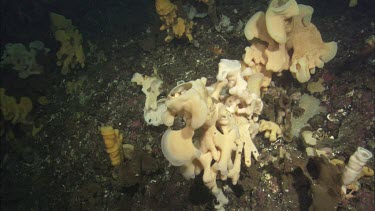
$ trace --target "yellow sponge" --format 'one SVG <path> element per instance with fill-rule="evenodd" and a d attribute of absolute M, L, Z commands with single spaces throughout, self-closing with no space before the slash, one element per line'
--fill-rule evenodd
<path fill-rule="evenodd" d="M 122 145 L 123 137 L 120 133 L 118 129 L 113 129 L 113 127 L 109 126 L 104 126 L 100 128 L 101 134 L 103 138 L 106 147 L 106 151 L 110 157 L 111 163 L 113 166 L 117 166 L 121 164 L 123 160 Z"/>
<path fill-rule="evenodd" d="M 3 88 L 0 88 L 0 109 L 3 116 L 5 120 L 8 120 L 12 122 L 12 124 L 21 123 L 26 121 L 26 118 L 29 113 L 32 109 L 33 107 L 31 99 L 27 97 L 21 97 L 19 103 L 16 102 L 16 98 L 14 97 L 5 95 L 5 91 L 7 91 Z"/>

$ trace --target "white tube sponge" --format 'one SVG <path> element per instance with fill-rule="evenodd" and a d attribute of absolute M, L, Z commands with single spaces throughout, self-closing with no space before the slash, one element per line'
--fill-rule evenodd
<path fill-rule="evenodd" d="M 368 150 L 364 148 L 360 147 L 358 147 L 356 152 L 351 156 L 348 163 L 345 167 L 345 169 L 342 177 L 343 185 L 348 185 L 355 181 L 357 177 L 361 172 L 364 166 L 367 162 L 373 156 L 371 152 Z"/>

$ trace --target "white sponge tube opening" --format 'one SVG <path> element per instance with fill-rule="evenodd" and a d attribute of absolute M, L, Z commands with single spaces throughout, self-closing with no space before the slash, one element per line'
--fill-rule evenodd
<path fill-rule="evenodd" d="M 364 148 L 360 147 L 358 147 L 356 152 L 351 156 L 348 163 L 345 167 L 345 170 L 343 174 L 342 179 L 344 185 L 348 185 L 355 181 L 362 170 L 364 166 L 367 162 L 373 156 L 371 152 L 368 150 Z"/>

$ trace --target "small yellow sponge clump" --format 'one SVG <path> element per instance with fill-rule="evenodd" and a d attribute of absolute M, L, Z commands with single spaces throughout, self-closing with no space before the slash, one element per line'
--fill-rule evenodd
<path fill-rule="evenodd" d="M 176 38 L 180 38 L 184 35 L 188 38 L 189 42 L 193 40 L 192 33 L 193 22 L 190 20 L 181 18 L 183 17 L 177 17 L 178 6 L 170 2 L 170 0 L 156 0 L 155 4 L 156 10 L 156 11 L 160 17 L 160 19 L 163 23 L 163 24 L 160 28 L 160 30 L 166 30 L 168 34 L 166 38 L 165 39 L 166 43 L 172 41 L 176 36 Z"/>
<path fill-rule="evenodd" d="M 113 166 L 117 166 L 121 164 L 123 160 L 122 146 L 123 136 L 119 131 L 118 129 L 113 129 L 113 127 L 109 126 L 104 126 L 100 128 L 101 134 L 103 138 L 106 147 L 106 151 L 110 157 L 111 163 Z"/>
<path fill-rule="evenodd" d="M 61 46 L 59 50 L 56 54 L 56 55 L 58 59 L 57 65 L 62 67 L 62 71 L 61 69 L 62 74 L 66 74 L 70 72 L 70 68 L 75 68 L 79 65 L 82 69 L 85 65 L 85 58 L 82 46 L 82 35 L 80 34 L 78 30 L 69 31 L 59 30 L 55 32 L 55 36 L 56 40 L 60 42 Z"/>
<path fill-rule="evenodd" d="M 282 135 L 282 131 L 279 125 L 273 122 L 264 120 L 260 120 L 259 130 L 260 132 L 264 132 L 265 130 L 265 134 L 264 136 L 270 140 L 268 141 L 274 142 L 276 141 L 278 137 Z"/>
<path fill-rule="evenodd" d="M 26 118 L 29 113 L 32 109 L 33 107 L 31 99 L 27 97 L 21 97 L 19 103 L 16 102 L 16 98 L 14 97 L 5 95 L 5 91 L 7 91 L 3 88 L 0 88 L 0 109 L 3 116 L 5 120 L 11 121 L 12 124 L 21 123 L 26 121 Z"/>
<path fill-rule="evenodd" d="M 56 54 L 58 60 L 57 65 L 62 66 L 61 73 L 65 75 L 71 71 L 71 68 L 75 68 L 79 65 L 82 69 L 85 65 L 85 57 L 82 45 L 82 35 L 74 25 L 73 27 L 71 20 L 67 19 L 63 16 L 55 13 L 51 13 L 50 16 L 52 26 L 51 27 L 54 32 L 55 39 L 61 43 L 61 46 L 59 50 Z"/>
<path fill-rule="evenodd" d="M 177 22 L 174 26 L 173 24 L 173 32 L 175 36 L 175 37 L 180 38 L 184 35 L 189 39 L 189 41 L 193 40 L 193 38 L 191 34 L 191 30 L 193 25 L 193 22 L 192 21 L 188 21 L 182 18 L 178 17 Z"/>
<path fill-rule="evenodd" d="M 177 13 L 176 15 L 177 10 L 177 6 L 172 3 L 168 0 L 156 0 L 155 4 L 157 13 L 159 14 L 160 18 L 164 23 L 162 27 L 164 26 L 164 27 L 172 25 L 177 17 Z"/>

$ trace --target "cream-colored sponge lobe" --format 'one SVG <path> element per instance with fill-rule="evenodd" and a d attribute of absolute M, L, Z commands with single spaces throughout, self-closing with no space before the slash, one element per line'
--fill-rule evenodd
<path fill-rule="evenodd" d="M 287 27 L 285 27 L 287 23 L 286 24 L 287 20 L 288 19 L 299 14 L 299 8 L 296 1 L 294 0 L 272 0 L 267 11 L 266 12 L 266 22 L 267 30 L 270 35 L 277 43 L 284 44 L 287 42 Z"/>
<path fill-rule="evenodd" d="M 168 129 L 163 135 L 161 143 L 162 151 L 164 155 L 172 165 L 177 166 L 181 166 L 186 164 L 190 162 L 194 159 L 200 157 L 201 153 L 198 149 L 196 149 L 192 142 L 192 138 L 194 134 L 194 130 L 190 127 L 186 127 L 180 130 L 174 130 Z"/>
<path fill-rule="evenodd" d="M 264 12 L 260 11 L 258 12 L 252 16 L 245 26 L 244 30 L 245 38 L 246 36 L 247 40 L 251 40 L 255 38 L 257 38 L 267 42 L 271 42 L 273 41 L 268 32 L 267 31 L 265 16 Z"/>

